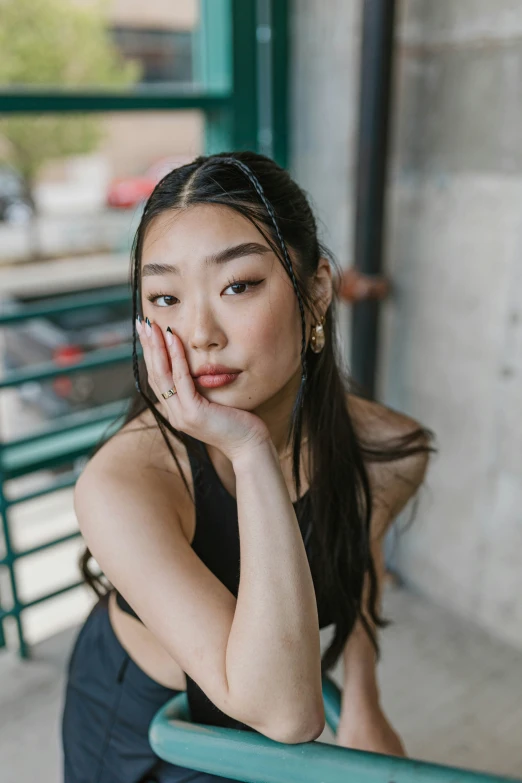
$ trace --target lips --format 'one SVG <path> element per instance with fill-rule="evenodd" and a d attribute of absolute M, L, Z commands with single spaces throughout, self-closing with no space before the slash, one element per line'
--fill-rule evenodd
<path fill-rule="evenodd" d="M 233 383 L 238 377 L 240 373 L 236 372 L 237 373 L 225 373 L 201 375 L 195 378 L 196 385 L 206 388 L 215 388 Z"/>
<path fill-rule="evenodd" d="M 220 375 L 230 375 L 238 373 L 242 371 L 236 368 L 232 368 L 222 365 L 204 365 L 198 370 L 196 372 L 193 377 L 197 378 L 201 376 Z"/>

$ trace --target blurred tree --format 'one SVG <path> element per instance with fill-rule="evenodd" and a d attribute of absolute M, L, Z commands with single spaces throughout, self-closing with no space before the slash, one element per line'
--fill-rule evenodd
<path fill-rule="evenodd" d="M 112 42 L 107 24 L 107 0 L 18 0 L 0 0 L 0 85 L 18 85 L 74 87 L 126 86 L 139 80 L 141 66 L 134 62 L 124 61 Z M 92 116 L 58 115 L 15 115 L 0 119 L 0 134 L 3 142 L 0 157 L 16 168 L 24 180 L 27 198 L 35 209 L 32 230 L 32 256 L 38 256 L 38 242 L 34 193 L 35 180 L 39 170 L 46 161 L 70 155 L 90 152 L 95 149 L 101 139 L 102 127 L 100 120 Z"/>

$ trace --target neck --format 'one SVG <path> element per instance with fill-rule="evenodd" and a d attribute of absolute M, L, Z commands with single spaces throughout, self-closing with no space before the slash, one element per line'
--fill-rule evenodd
<path fill-rule="evenodd" d="M 301 370 L 300 368 L 278 394 L 262 405 L 252 411 L 262 419 L 269 430 L 272 441 L 281 460 L 292 454 L 292 445 L 287 443 L 287 439 L 290 426 L 292 409 L 299 389 L 301 378 Z M 308 435 L 304 426 L 301 437 L 301 445 L 308 440 Z"/>

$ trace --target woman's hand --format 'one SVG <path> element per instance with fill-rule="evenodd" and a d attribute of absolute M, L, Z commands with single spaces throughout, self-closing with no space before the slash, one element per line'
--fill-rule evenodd
<path fill-rule="evenodd" d="M 380 707 L 376 705 L 369 709 L 363 709 L 359 712 L 354 711 L 353 718 L 346 719 L 339 726 L 336 736 L 336 744 L 345 747 L 370 752 L 402 757 L 407 757 L 406 750 L 400 737 L 391 725 Z"/>
<path fill-rule="evenodd" d="M 176 334 L 172 333 L 171 346 L 166 342 L 166 338 L 157 324 L 153 323 L 148 327 L 137 320 L 136 325 L 142 346 L 150 385 L 165 411 L 164 415 L 176 430 L 180 430 L 221 450 L 231 461 L 246 448 L 254 447 L 270 439 L 269 431 L 262 419 L 254 414 L 232 407 L 210 402 L 199 393 L 191 376 L 182 342 Z M 174 387 L 177 393 L 167 399 L 162 397 L 162 393 Z"/>

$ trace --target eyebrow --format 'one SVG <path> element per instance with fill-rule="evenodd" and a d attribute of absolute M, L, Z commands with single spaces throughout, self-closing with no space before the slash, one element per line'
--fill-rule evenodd
<path fill-rule="evenodd" d="M 234 259 L 251 255 L 260 255 L 271 252 L 270 248 L 257 242 L 247 242 L 226 248 L 205 258 L 203 263 L 205 267 L 217 266 L 225 264 Z M 165 263 L 150 263 L 143 266 L 142 273 L 142 277 L 170 274 L 179 275 L 180 271 L 176 265 Z"/>

